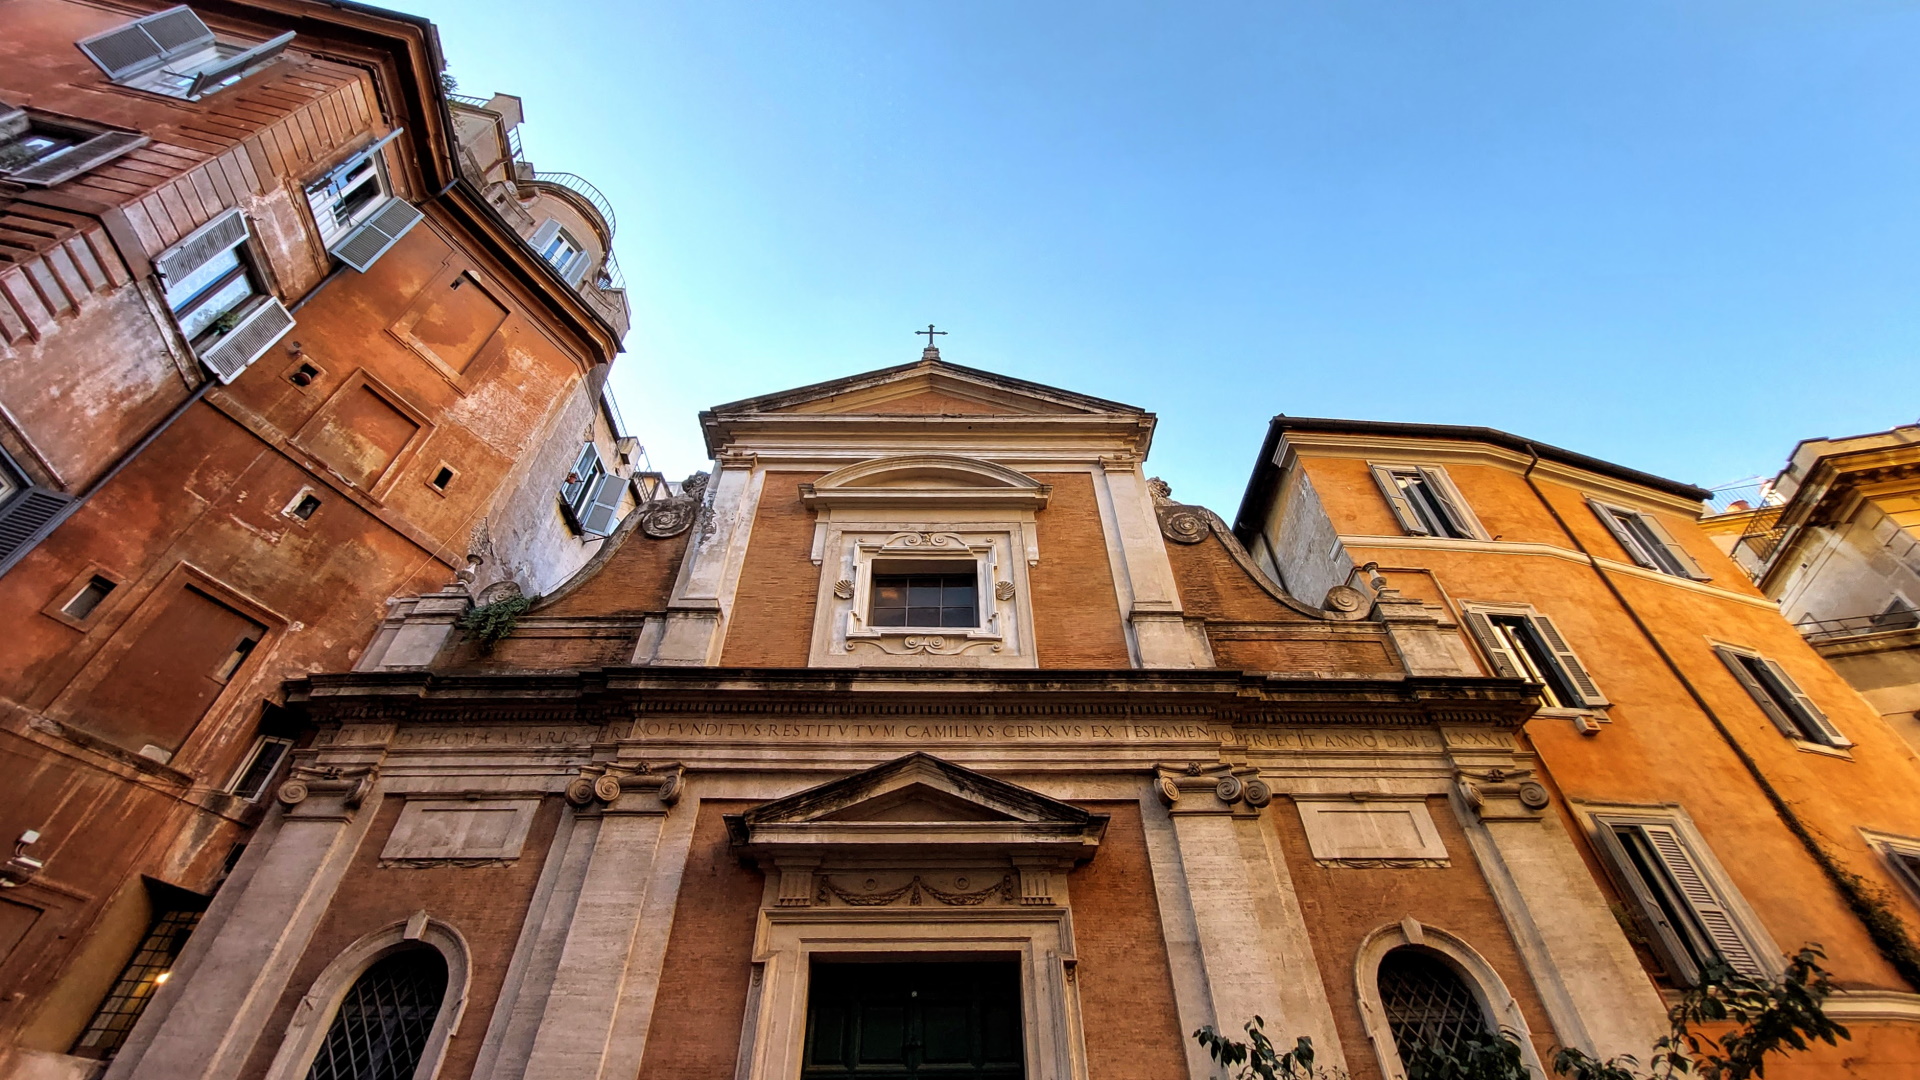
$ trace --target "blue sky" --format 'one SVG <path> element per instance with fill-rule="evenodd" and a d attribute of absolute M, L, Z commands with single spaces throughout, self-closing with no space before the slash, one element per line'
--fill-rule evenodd
<path fill-rule="evenodd" d="M 525 147 L 540 169 L 584 174 L 612 198 L 635 321 L 614 380 L 627 420 L 671 477 L 704 467 L 695 413 L 713 404 L 917 358 L 916 328 L 938 322 L 947 359 L 1143 406 L 1161 417 L 1151 466 L 1182 498 L 1231 514 L 1272 413 L 1490 425 L 1683 480 L 1711 484 L 1776 470 L 1796 439 L 1880 429 L 1920 415 L 1920 3 L 1746 0 L 1197 2 L 844 2 L 396 0 L 436 21 L 462 93 L 513 92 L 526 98 Z"/>

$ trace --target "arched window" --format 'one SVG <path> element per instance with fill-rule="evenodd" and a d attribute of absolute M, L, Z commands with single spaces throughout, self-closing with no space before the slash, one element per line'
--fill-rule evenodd
<path fill-rule="evenodd" d="M 1378 968 L 1378 992 L 1392 1037 L 1402 1062 L 1412 1061 L 1419 1049 L 1430 1045 L 1446 1051 L 1457 1051 L 1469 1037 L 1492 1030 L 1475 995 L 1459 974 L 1442 957 L 1418 947 L 1404 946 L 1387 951 Z"/>
<path fill-rule="evenodd" d="M 306 1080 L 412 1080 L 438 1016 L 448 983 L 448 967 L 439 950 L 428 947 L 413 947 L 394 952 L 375 962 L 357 979 L 340 1004 L 308 1072 Z"/>

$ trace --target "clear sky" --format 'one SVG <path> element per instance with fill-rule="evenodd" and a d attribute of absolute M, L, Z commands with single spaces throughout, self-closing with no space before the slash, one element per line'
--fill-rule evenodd
<path fill-rule="evenodd" d="M 436 20 L 461 93 L 523 95 L 527 153 L 540 169 L 585 174 L 612 198 L 635 323 L 614 379 L 628 421 L 670 477 L 705 467 L 695 413 L 716 403 L 917 359 L 916 328 L 938 322 L 946 359 L 1139 405 L 1161 417 L 1151 464 L 1180 497 L 1232 514 L 1272 413 L 1488 425 L 1690 482 L 1713 484 L 1777 470 L 1796 439 L 1882 429 L 1920 414 L 1920 4 L 1842 0 L 1445 0 L 1270 2 L 715 0 L 389 0 Z"/>

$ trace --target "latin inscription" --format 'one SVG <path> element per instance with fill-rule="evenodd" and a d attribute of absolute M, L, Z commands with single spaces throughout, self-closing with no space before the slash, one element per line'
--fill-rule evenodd
<path fill-rule="evenodd" d="M 644 721 L 636 725 L 635 736 L 644 738 L 776 741 L 855 740 L 960 741 L 1219 741 L 1221 731 L 1200 723 L 1062 723 L 1026 722 L 994 723 L 955 722 L 839 723 L 694 721 Z"/>
<path fill-rule="evenodd" d="M 605 736 L 605 729 L 598 725 L 576 725 L 572 726 L 526 727 L 503 726 L 492 728 L 451 729 L 415 728 L 400 731 L 391 744 L 397 747 L 421 748 L 446 747 L 452 748 L 489 747 L 569 746 L 601 741 Z"/>

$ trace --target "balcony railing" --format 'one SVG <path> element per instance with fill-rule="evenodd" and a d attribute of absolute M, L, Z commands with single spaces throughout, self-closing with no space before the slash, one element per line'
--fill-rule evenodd
<path fill-rule="evenodd" d="M 1804 622 L 1796 627 L 1805 639 L 1811 643 L 1876 633 L 1913 629 L 1920 626 L 1920 612 L 1908 609 L 1887 612 L 1880 614 Z"/>
<path fill-rule="evenodd" d="M 610 239 L 616 227 L 615 216 L 610 202 L 598 188 L 577 174 L 566 172 L 536 172 L 533 177 L 535 181 L 554 184 L 574 192 L 587 199 L 601 215 L 608 227 Z"/>

